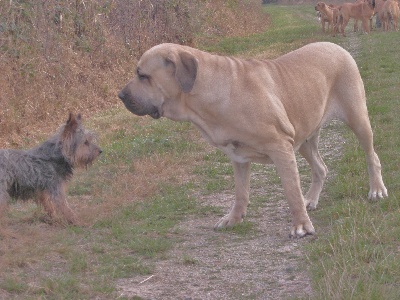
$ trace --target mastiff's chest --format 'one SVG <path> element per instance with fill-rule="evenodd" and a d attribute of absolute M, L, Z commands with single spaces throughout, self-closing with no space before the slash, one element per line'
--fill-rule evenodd
<path fill-rule="evenodd" d="M 228 141 L 225 143 L 216 146 L 220 149 L 220 150 L 224 152 L 232 161 L 240 163 L 252 162 L 256 162 L 266 164 L 272 163 L 271 159 L 269 158 L 268 154 L 250 145 L 243 142 L 235 141 Z"/>

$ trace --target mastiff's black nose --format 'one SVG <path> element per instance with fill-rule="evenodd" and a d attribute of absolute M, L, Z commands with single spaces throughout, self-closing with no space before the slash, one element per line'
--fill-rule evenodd
<path fill-rule="evenodd" d="M 118 96 L 121 100 L 125 100 L 124 99 L 126 96 L 124 92 L 122 91 L 120 91 L 118 95 Z"/>

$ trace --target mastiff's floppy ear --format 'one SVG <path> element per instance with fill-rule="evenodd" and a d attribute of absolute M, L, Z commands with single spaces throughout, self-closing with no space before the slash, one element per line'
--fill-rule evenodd
<path fill-rule="evenodd" d="M 184 93 L 188 93 L 192 90 L 197 74 L 198 63 L 196 58 L 192 54 L 182 51 L 177 54 L 173 53 L 167 58 L 167 62 L 174 64 L 175 70 L 175 77 Z"/>

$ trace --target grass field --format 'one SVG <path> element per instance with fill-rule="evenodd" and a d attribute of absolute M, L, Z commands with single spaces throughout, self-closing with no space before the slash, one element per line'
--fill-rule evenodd
<path fill-rule="evenodd" d="M 216 207 L 199 206 L 195 195 L 210 194 L 233 189 L 232 170 L 226 157 L 206 144 L 195 129 L 189 124 L 133 116 L 121 106 L 91 117 L 84 124 L 98 133 L 99 142 L 104 151 L 101 158 L 87 171 L 78 172 L 69 189 L 70 204 L 87 226 L 80 227 L 65 227 L 50 226 L 40 221 L 43 213 L 32 204 L 12 204 L 6 218 L 7 225 L 12 237 L 0 240 L 0 298 L 19 299 L 117 299 L 116 281 L 137 274 L 152 275 L 155 265 L 164 259 L 171 248 L 181 246 L 176 224 L 198 214 L 222 214 Z M 305 246 L 314 291 L 310 299 L 400 299 L 400 246 L 399 163 L 396 156 L 400 148 L 398 129 L 400 109 L 400 65 L 399 32 L 383 33 L 376 29 L 370 35 L 350 34 L 345 38 L 322 35 L 315 19 L 315 13 L 309 5 L 296 6 L 264 6 L 265 11 L 271 16 L 271 26 L 266 32 L 249 37 L 224 39 L 218 44 L 204 48 L 209 51 L 245 57 L 261 56 L 272 58 L 313 41 L 332 41 L 351 51 L 357 62 L 364 80 L 377 151 L 383 167 L 383 175 L 389 194 L 389 198 L 376 202 L 367 201 L 368 181 L 364 156 L 352 134 L 343 129 L 346 140 L 343 156 L 335 165 L 336 177 L 327 185 L 318 210 L 311 214 L 319 238 L 310 240 Z M 232 230 L 243 239 L 250 238 L 253 226 L 246 222 Z M 190 256 L 181 256 L 182 264 L 197 264 Z M 280 181 L 275 175 L 267 184 Z"/>
<path fill-rule="evenodd" d="M 364 82 L 367 95 L 370 118 L 373 126 L 375 147 L 383 166 L 383 176 L 390 195 L 387 199 L 376 202 L 365 201 L 368 192 L 366 167 L 363 154 L 352 135 L 348 135 L 344 156 L 338 164 L 338 175 L 332 184 L 328 186 L 329 201 L 324 204 L 324 209 L 317 213 L 317 218 L 329 228 L 329 234 L 323 234 L 317 243 L 309 244 L 310 257 L 316 290 L 319 291 L 318 299 L 398 299 L 400 295 L 400 240 L 399 163 L 397 158 L 400 142 L 397 130 L 400 124 L 398 119 L 400 99 L 400 53 L 398 49 L 399 32 L 372 32 L 371 35 L 364 35 L 359 37 L 356 57 Z M 349 42 L 342 38 L 339 42 L 345 47 Z"/>

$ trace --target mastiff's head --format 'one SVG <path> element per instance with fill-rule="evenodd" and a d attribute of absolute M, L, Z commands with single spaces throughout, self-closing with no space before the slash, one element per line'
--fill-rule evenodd
<path fill-rule="evenodd" d="M 182 105 L 180 101 L 182 94 L 189 93 L 192 89 L 196 80 L 198 64 L 196 57 L 183 46 L 172 44 L 161 44 L 150 49 L 143 54 L 138 63 L 135 77 L 122 89 L 118 95 L 128 110 L 139 116 L 148 115 L 156 119 L 162 116 L 172 117 L 169 112 L 175 111 Z"/>

